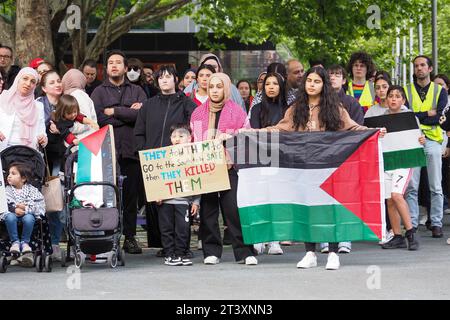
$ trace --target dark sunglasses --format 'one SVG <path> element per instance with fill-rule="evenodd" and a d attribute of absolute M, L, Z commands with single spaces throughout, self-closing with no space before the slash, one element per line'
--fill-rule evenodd
<path fill-rule="evenodd" d="M 129 67 L 129 69 L 134 71 L 137 72 L 141 69 L 137 66 L 132 66 L 134 67 Z"/>

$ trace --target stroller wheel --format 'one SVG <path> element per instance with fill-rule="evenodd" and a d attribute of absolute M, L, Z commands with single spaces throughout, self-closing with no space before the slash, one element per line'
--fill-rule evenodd
<path fill-rule="evenodd" d="M 7 258 L 4 256 L 2 256 L 0 262 L 0 273 L 5 273 L 7 269 L 8 263 Z"/>
<path fill-rule="evenodd" d="M 120 266 L 125 266 L 125 260 L 124 253 L 123 249 L 119 248 L 118 253 L 118 258 L 120 262 Z"/>
<path fill-rule="evenodd" d="M 109 263 L 111 268 L 116 268 L 118 261 L 118 257 L 117 253 L 113 251 L 108 257 L 108 263 Z"/>
<path fill-rule="evenodd" d="M 42 255 L 40 254 L 36 254 L 35 259 L 35 263 L 36 271 L 38 272 L 42 272 L 43 270 L 43 266 L 44 268 L 43 263 L 44 261 L 42 259 Z"/>
<path fill-rule="evenodd" d="M 66 267 L 66 254 L 65 250 L 61 250 L 61 267 L 64 267 L 62 268 Z"/>
<path fill-rule="evenodd" d="M 47 255 L 47 254 L 45 255 L 44 268 L 45 272 L 51 272 L 52 270 L 52 259 L 51 255 Z"/>
<path fill-rule="evenodd" d="M 82 254 L 79 252 L 77 252 L 75 256 L 75 266 L 80 269 L 81 269 L 83 264 L 83 259 L 84 261 Z"/>

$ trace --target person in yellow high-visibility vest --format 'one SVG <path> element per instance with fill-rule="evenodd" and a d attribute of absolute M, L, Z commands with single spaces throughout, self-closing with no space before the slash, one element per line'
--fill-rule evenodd
<path fill-rule="evenodd" d="M 414 71 L 415 79 L 414 83 L 404 86 L 408 101 L 408 107 L 413 110 L 420 123 L 420 127 L 426 137 L 426 142 L 424 146 L 425 152 L 427 159 L 427 169 L 431 199 L 430 215 L 431 219 L 432 238 L 440 238 L 443 236 L 442 229 L 443 207 L 443 193 L 441 184 L 442 176 L 442 150 L 443 132 L 439 125 L 439 119 L 447 103 L 448 98 L 446 92 L 438 85 L 431 81 L 431 74 L 433 70 L 431 58 L 421 55 L 413 59 L 414 65 Z M 418 193 L 420 178 L 420 168 L 414 168 L 413 175 L 406 191 L 406 199 L 410 210 L 413 227 L 417 228 L 419 220 Z"/>
<path fill-rule="evenodd" d="M 347 68 L 351 78 L 348 84 L 347 94 L 354 97 L 362 107 L 365 113 L 369 108 L 375 104 L 375 91 L 373 82 L 367 79 L 374 73 L 375 66 L 370 55 L 364 52 L 356 52 L 351 55 Z"/>

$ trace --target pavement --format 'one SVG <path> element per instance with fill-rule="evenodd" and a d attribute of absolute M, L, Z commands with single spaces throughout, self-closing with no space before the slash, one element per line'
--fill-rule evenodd
<path fill-rule="evenodd" d="M 157 249 L 144 249 L 143 255 L 126 255 L 126 266 L 112 269 L 106 264 L 86 264 L 81 271 L 72 266 L 64 268 L 55 263 L 52 273 L 38 273 L 33 269 L 28 269 L 17 266 L 10 266 L 5 274 L 0 274 L 0 281 L 3 294 L 2 299 L 48 299 L 99 300 L 108 299 L 191 300 L 264 300 L 351 299 L 361 300 L 382 299 L 423 299 L 437 300 L 450 298 L 450 277 L 447 276 L 450 269 L 450 246 L 445 242 L 450 235 L 450 216 L 445 215 L 444 238 L 438 239 L 431 238 L 431 232 L 421 226 L 418 233 L 420 240 L 420 251 L 409 251 L 405 249 L 383 250 L 377 243 L 363 242 L 354 242 L 352 253 L 340 255 L 341 267 L 338 271 L 325 270 L 327 254 L 318 254 L 318 267 L 305 270 L 295 268 L 304 253 L 304 245 L 283 246 L 285 253 L 279 256 L 259 255 L 257 266 L 248 266 L 235 263 L 230 245 L 225 247 L 221 263 L 217 265 L 204 265 L 201 251 L 194 250 L 194 266 L 165 266 L 162 259 L 155 256 Z"/>

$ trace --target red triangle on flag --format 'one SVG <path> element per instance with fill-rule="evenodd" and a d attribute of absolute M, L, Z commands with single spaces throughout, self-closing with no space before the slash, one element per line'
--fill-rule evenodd
<path fill-rule="evenodd" d="M 104 140 L 108 131 L 109 127 L 110 126 L 104 126 L 104 127 L 100 129 L 79 141 L 90 151 L 95 155 L 97 155 L 102 146 Z"/>
<path fill-rule="evenodd" d="M 374 233 L 381 240 L 383 231 L 382 228 L 382 214 L 384 211 L 384 199 L 381 199 L 380 180 L 380 173 L 384 171 L 379 169 L 383 165 L 379 157 L 380 155 L 378 141 L 379 131 L 369 138 L 348 158 L 335 171 L 320 187 L 363 221 Z M 378 165 L 373 165 L 375 161 Z"/>

